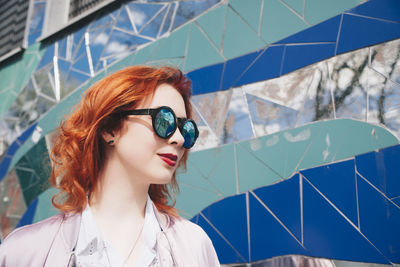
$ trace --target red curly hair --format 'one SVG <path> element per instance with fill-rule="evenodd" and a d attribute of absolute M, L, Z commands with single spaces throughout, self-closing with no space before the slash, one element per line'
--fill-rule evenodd
<path fill-rule="evenodd" d="M 188 118 L 191 118 L 192 110 L 189 99 L 191 95 L 191 82 L 182 73 L 179 69 L 168 67 L 157 68 L 145 66 L 132 66 L 119 71 L 101 80 L 89 88 L 79 104 L 71 115 L 60 124 L 59 134 L 56 138 L 51 153 L 51 159 L 53 163 L 50 180 L 53 185 L 61 191 L 52 198 L 53 205 L 63 212 L 82 212 L 86 205 L 86 194 L 90 195 L 96 187 L 99 174 L 104 163 L 105 157 L 104 153 L 106 144 L 100 134 L 106 132 L 117 131 L 121 128 L 124 118 L 120 116 L 120 111 L 134 109 L 142 102 L 153 96 L 158 84 L 168 84 L 177 89 L 183 98 Z M 159 211 L 175 216 L 178 214 L 174 208 L 175 200 L 169 205 L 170 189 L 177 193 L 178 187 L 174 173 L 170 185 L 150 184 L 149 195 Z M 186 149 L 179 165 L 186 167 L 186 163 L 188 151 Z"/>

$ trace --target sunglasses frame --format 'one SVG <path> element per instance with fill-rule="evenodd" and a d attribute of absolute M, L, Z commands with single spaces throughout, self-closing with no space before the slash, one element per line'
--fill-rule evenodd
<path fill-rule="evenodd" d="M 153 129 L 157 136 L 163 139 L 167 139 L 171 137 L 175 132 L 178 127 L 178 129 L 183 137 L 182 133 L 183 127 L 186 122 L 192 122 L 194 126 L 195 131 L 195 135 L 193 144 L 189 147 L 185 147 L 183 148 L 190 149 L 195 143 L 199 135 L 199 131 L 197 125 L 194 120 L 185 118 L 181 118 L 177 117 L 173 110 L 170 107 L 166 106 L 162 106 L 157 108 L 141 109 L 131 110 L 121 111 L 121 115 L 123 116 L 132 115 L 150 115 L 152 118 L 152 123 Z M 160 135 L 159 134 L 156 129 L 155 124 L 156 126 L 156 116 L 162 109 L 170 111 L 175 119 L 175 126 L 173 131 L 168 136 L 164 137 Z"/>

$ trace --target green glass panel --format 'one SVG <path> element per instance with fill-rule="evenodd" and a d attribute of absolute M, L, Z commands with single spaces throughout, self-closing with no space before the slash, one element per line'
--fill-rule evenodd
<path fill-rule="evenodd" d="M 269 0 L 264 2 L 263 13 L 262 17 L 261 36 L 264 41 L 268 43 L 273 43 L 291 35 L 300 31 L 308 27 L 297 15 L 296 15 L 281 3 L 277 0 Z"/>
<path fill-rule="evenodd" d="M 36 67 L 40 59 L 44 52 L 39 50 L 40 44 L 34 44 L 27 49 L 22 55 L 23 56 L 12 61 L 0 69 L 0 95 L 2 95 L 0 102 L 0 117 L 3 116 L 8 109 L 26 84 L 27 84 L 33 71 Z"/>
<path fill-rule="evenodd" d="M 144 47 L 136 52 L 134 58 L 132 62 L 132 65 L 136 65 L 145 64 L 150 58 L 154 52 L 155 48 L 158 46 L 158 42 L 156 41 L 155 41 Z"/>
<path fill-rule="evenodd" d="M 189 43 L 189 46 L 186 58 L 184 70 L 186 72 L 208 65 L 210 65 L 225 61 L 224 59 L 219 53 L 213 45 L 211 45 L 207 38 L 200 30 L 195 24 L 190 24 L 192 25 Z"/>
<path fill-rule="evenodd" d="M 27 207 L 38 195 L 49 187 L 48 179 L 49 179 L 51 169 L 51 165 L 46 145 L 45 139 L 43 137 L 39 142 L 26 153 L 15 166 L 15 170 L 18 177 L 22 192 L 23 192 L 24 197 Z"/>
<path fill-rule="evenodd" d="M 375 125 L 366 123 L 360 121 L 356 121 L 343 119 L 344 120 L 337 120 L 338 127 L 343 127 L 346 134 L 345 135 L 340 144 L 337 145 L 337 150 L 335 153 L 333 160 L 339 160 L 347 158 L 356 155 L 361 154 L 386 147 L 394 145 L 399 143 L 399 141 L 395 136 L 385 129 L 380 126 Z"/>
<path fill-rule="evenodd" d="M 226 58 L 230 59 L 241 55 L 250 52 L 263 48 L 266 44 L 257 36 L 257 32 L 250 28 L 232 9 L 228 8 L 224 41 L 223 48 L 223 53 Z"/>
<path fill-rule="evenodd" d="M 148 62 L 147 65 L 152 66 L 158 67 L 163 66 L 168 66 L 175 67 L 179 68 L 182 64 L 184 61 L 184 59 L 182 58 L 171 58 L 169 59 L 165 59 L 154 61 Z"/>
<path fill-rule="evenodd" d="M 303 15 L 303 6 L 304 0 L 283 0 L 283 2 L 287 4 L 289 6 L 300 15 Z"/>
<path fill-rule="evenodd" d="M 183 58 L 185 55 L 187 43 L 188 33 L 189 35 L 190 25 L 186 25 L 173 32 L 166 38 L 164 38 L 158 41 L 158 45 L 154 52 L 150 58 L 150 61 L 163 59 L 168 58 Z"/>
<path fill-rule="evenodd" d="M 226 14 L 227 10 L 227 5 L 226 4 L 219 6 L 212 10 L 199 17 L 196 21 L 212 41 L 216 47 L 220 49 L 224 32 Z"/>
<path fill-rule="evenodd" d="M 59 211 L 53 206 L 51 202 L 52 196 L 59 192 L 58 189 L 51 187 L 45 191 L 40 194 L 38 198 L 38 203 L 35 214 L 33 219 L 33 223 L 35 223 L 50 217 L 58 213 Z"/>
<path fill-rule="evenodd" d="M 233 152 L 234 148 L 233 144 L 228 145 L 219 147 L 209 150 L 205 150 L 190 154 L 189 160 L 191 165 L 187 167 L 191 170 L 195 169 L 203 175 L 210 183 L 209 187 L 212 187 L 218 192 L 224 196 L 228 196 L 232 195 L 236 193 L 236 184 L 235 161 Z M 208 188 L 209 191 L 213 188 Z"/>
<path fill-rule="evenodd" d="M 238 178 L 239 176 L 239 189 L 240 193 L 256 188 L 267 185 L 271 184 L 281 179 L 281 177 L 274 170 L 275 166 L 268 166 L 253 153 L 251 146 L 249 142 L 244 142 L 236 144 Z"/>
<path fill-rule="evenodd" d="M 306 21 L 313 25 L 334 16 L 359 4 L 363 1 L 360 0 L 307 0 L 305 6 L 305 17 Z"/>
<path fill-rule="evenodd" d="M 260 0 L 252 0 L 248 1 L 238 0 L 230 0 L 229 5 L 240 15 L 243 20 L 245 20 L 248 25 L 250 25 L 255 32 L 258 32 L 260 19 L 261 3 L 263 2 Z"/>
<path fill-rule="evenodd" d="M 176 207 L 183 217 L 189 219 L 198 213 L 203 209 L 214 202 L 220 199 L 217 195 L 210 192 L 182 184 L 179 184 L 180 192 L 177 196 Z"/>
<path fill-rule="evenodd" d="M 108 75 L 118 71 L 122 69 L 127 67 L 132 66 L 132 62 L 134 58 L 135 54 L 133 52 L 132 54 L 127 56 L 121 60 L 120 60 L 117 62 L 106 68 L 107 74 Z"/>

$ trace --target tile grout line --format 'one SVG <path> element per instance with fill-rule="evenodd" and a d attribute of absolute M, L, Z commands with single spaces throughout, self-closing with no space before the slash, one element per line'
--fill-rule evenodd
<path fill-rule="evenodd" d="M 126 11 L 128 15 L 129 20 L 133 28 L 135 33 L 138 33 L 138 31 L 134 22 L 134 20 L 131 13 L 129 8 L 128 7 L 126 3 L 124 6 Z"/>
<path fill-rule="evenodd" d="M 246 260 L 239 252 L 229 241 L 210 221 L 209 220 L 202 212 L 200 212 L 200 216 L 204 217 L 203 218 L 214 230 L 232 249 L 236 252 L 236 254 L 242 258 L 242 260 L 246 261 Z"/>
<path fill-rule="evenodd" d="M 240 88 L 241 92 L 242 90 L 243 99 L 244 97 L 244 102 L 245 102 L 248 113 L 248 115 L 250 122 L 251 128 L 253 133 L 253 137 L 257 137 L 254 126 L 250 110 L 247 98 L 246 93 L 243 89 L 242 85 Z"/>
<path fill-rule="evenodd" d="M 296 16 L 302 21 L 306 24 L 308 25 L 306 26 L 311 26 L 310 23 L 309 23 L 299 14 L 291 7 L 288 4 L 281 0 L 278 1 L 284 6 L 291 12 Z"/>
<path fill-rule="evenodd" d="M 354 159 L 354 170 L 355 168 L 354 177 L 355 181 L 356 197 L 357 211 L 358 227 L 360 230 L 361 232 L 360 224 L 360 220 L 359 203 L 358 187 L 357 176 L 357 169 L 356 162 Z"/>
<path fill-rule="evenodd" d="M 240 193 L 239 186 L 239 181 L 238 166 L 237 151 L 237 147 L 236 149 L 237 144 L 236 143 L 232 144 L 234 145 L 234 154 L 235 166 L 235 170 L 236 186 L 236 193 L 238 194 Z"/>
<path fill-rule="evenodd" d="M 263 14 L 264 4 L 264 0 L 262 0 L 261 3 L 261 5 L 260 9 L 261 9 L 259 17 L 259 22 L 257 35 L 261 38 L 261 30 L 262 22 Z"/>
<path fill-rule="evenodd" d="M 224 60 L 225 61 L 227 61 L 227 59 L 221 52 L 210 38 L 206 33 L 199 23 L 196 21 L 193 22 L 198 29 L 207 40 L 208 42 L 216 51 Z"/>
<path fill-rule="evenodd" d="M 337 51 L 340 37 L 341 31 L 343 20 L 343 16 L 344 16 L 342 12 L 339 25 L 338 32 L 336 40 L 336 44 L 334 54 L 335 57 L 337 55 Z"/>
<path fill-rule="evenodd" d="M 388 23 L 396 24 L 400 24 L 400 22 L 396 21 L 389 20 L 380 18 L 372 17 L 364 15 L 352 13 L 345 11 L 342 13 L 350 16 L 361 17 L 366 19 L 375 20 Z"/>
<path fill-rule="evenodd" d="M 221 42 L 219 52 L 220 50 L 220 54 L 223 54 L 223 48 L 225 40 L 225 36 L 227 21 L 228 4 L 227 2 L 226 5 L 224 17 L 224 25 L 223 29 Z"/>
<path fill-rule="evenodd" d="M 300 210 L 301 228 L 301 242 L 304 246 L 304 229 L 303 206 L 303 175 L 299 172 L 298 171 L 299 177 L 299 186 L 300 204 Z"/>
<path fill-rule="evenodd" d="M 276 175 L 281 179 L 279 180 L 285 180 L 285 178 L 283 177 L 276 171 L 266 163 L 263 161 L 251 151 L 250 151 L 246 148 L 243 146 L 242 146 L 245 151 L 249 153 L 252 157 L 258 161 L 263 165 L 266 167 Z M 240 143 L 237 143 L 237 144 L 241 146 Z"/>
<path fill-rule="evenodd" d="M 373 188 L 377 191 L 385 198 L 394 205 L 400 209 L 400 206 L 398 205 L 394 202 L 388 197 L 379 189 L 369 181 L 364 176 L 357 171 L 359 170 L 356 170 L 356 174 L 358 175 Z"/>
<path fill-rule="evenodd" d="M 305 248 L 302 243 L 296 237 L 286 226 L 272 211 L 255 193 L 251 190 L 249 191 L 253 196 L 274 218 L 293 238 L 304 248 Z"/>
<path fill-rule="evenodd" d="M 304 176 L 303 175 L 304 180 L 310 184 L 314 190 L 324 198 L 324 200 L 328 202 L 342 217 L 356 229 L 357 229 L 357 231 L 361 232 L 359 228 L 343 213 L 340 209 L 336 207 L 336 205 L 332 202 L 316 187 Z"/>
<path fill-rule="evenodd" d="M 248 248 L 249 262 L 251 262 L 251 247 L 250 228 L 250 214 L 249 197 L 249 192 L 246 192 L 246 207 L 247 225 L 247 230 L 248 244 Z"/>
<path fill-rule="evenodd" d="M 304 176 L 302 177 L 312 186 L 314 190 L 318 193 L 334 208 L 339 214 L 343 216 L 343 218 L 347 220 L 360 234 L 363 238 L 381 254 L 389 263 L 391 261 L 387 259 L 387 258 L 372 242 L 362 233 L 360 229 L 356 227 L 354 223 L 350 222 L 352 221 L 346 217 L 341 211 L 324 195 Z"/>

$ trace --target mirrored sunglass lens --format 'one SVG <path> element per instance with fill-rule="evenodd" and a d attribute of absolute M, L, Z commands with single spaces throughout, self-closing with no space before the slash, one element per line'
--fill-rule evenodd
<path fill-rule="evenodd" d="M 172 112 L 166 109 L 161 109 L 156 116 L 155 120 L 156 124 L 154 127 L 159 136 L 166 137 L 167 137 L 171 135 L 174 132 L 175 128 L 175 120 L 174 116 Z"/>
<path fill-rule="evenodd" d="M 182 135 L 184 138 L 184 142 L 183 146 L 186 148 L 188 148 L 192 147 L 195 141 L 196 134 L 194 122 L 188 121 L 183 125 L 182 130 Z"/>

